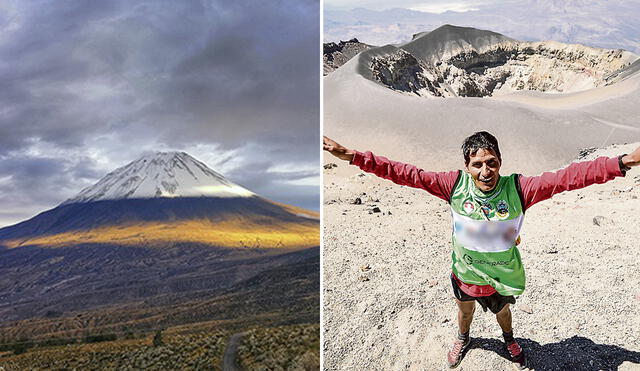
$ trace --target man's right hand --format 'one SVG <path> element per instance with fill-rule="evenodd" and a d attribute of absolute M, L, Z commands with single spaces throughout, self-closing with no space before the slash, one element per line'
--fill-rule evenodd
<path fill-rule="evenodd" d="M 355 151 L 346 148 L 329 138 L 323 135 L 323 150 L 327 151 L 336 157 L 340 158 L 340 159 L 352 162 L 355 152 Z"/>

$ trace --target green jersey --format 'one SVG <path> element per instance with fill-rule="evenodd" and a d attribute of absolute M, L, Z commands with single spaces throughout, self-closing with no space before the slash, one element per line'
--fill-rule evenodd
<path fill-rule="evenodd" d="M 524 216 L 521 198 L 517 186 L 517 175 L 501 176 L 493 192 L 484 193 L 476 187 L 471 175 L 462 171 L 452 191 L 450 202 L 453 219 L 453 237 L 452 270 L 457 277 L 465 283 L 479 285 L 492 285 L 500 295 L 520 295 L 525 289 L 525 274 L 517 244 Z"/>

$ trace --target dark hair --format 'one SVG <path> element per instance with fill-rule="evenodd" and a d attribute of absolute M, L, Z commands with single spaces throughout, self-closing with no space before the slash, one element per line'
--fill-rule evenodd
<path fill-rule="evenodd" d="M 491 134 L 485 131 L 480 131 L 482 132 L 477 132 L 470 136 L 465 139 L 462 145 L 462 149 L 465 162 L 465 165 L 469 163 L 471 155 L 475 154 L 479 149 L 492 150 L 494 151 L 501 163 L 501 154 L 498 146 L 498 142 L 496 138 Z"/>

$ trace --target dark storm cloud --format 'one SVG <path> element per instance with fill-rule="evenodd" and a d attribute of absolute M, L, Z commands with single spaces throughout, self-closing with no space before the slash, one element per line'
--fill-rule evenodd
<path fill-rule="evenodd" d="M 55 4 L 33 3 L 31 7 L 16 9 L 12 19 L 18 25 L 5 24 L 0 42 L 0 52 L 5 62 L 0 70 L 0 100 L 3 110 L 0 115 L 2 131 L 0 138 L 0 154 L 5 154 L 9 151 L 22 148 L 31 139 L 36 137 L 65 146 L 82 145 L 82 136 L 95 129 L 88 121 L 89 107 L 73 106 L 74 102 L 81 103 L 81 97 L 66 89 L 66 85 L 89 79 L 92 75 L 91 63 L 74 56 L 74 51 L 87 24 L 112 10 L 101 1 L 97 7 L 87 3 L 71 4 L 71 2 L 60 2 Z"/>
<path fill-rule="evenodd" d="M 319 40 L 318 30 L 308 24 L 316 15 L 310 2 L 274 2 L 276 9 L 255 9 L 248 13 L 246 4 L 234 3 L 208 32 L 200 37 L 201 46 L 167 71 L 167 78 L 159 80 L 153 102 L 140 111 L 141 120 L 149 125 L 153 123 L 162 128 L 162 135 L 186 142 L 204 135 L 215 138 L 225 145 L 233 147 L 253 138 L 279 145 L 285 144 L 308 160 L 318 155 L 304 145 L 317 143 L 319 107 L 318 80 L 318 51 L 310 46 Z M 181 119 L 191 127 L 190 131 L 176 130 L 174 112 L 188 113 Z"/>
<path fill-rule="evenodd" d="M 3 191 L 0 197 L 5 210 L 14 205 L 26 204 L 47 205 L 55 204 L 61 202 L 59 192 L 76 190 L 84 181 L 93 180 L 103 175 L 93 169 L 94 163 L 90 158 L 70 159 L 41 156 L 35 157 L 26 155 L 0 159 L 0 179 L 6 179 L 0 182 Z M 79 161 L 83 165 L 78 165 Z"/>
<path fill-rule="evenodd" d="M 302 169 L 317 163 L 319 126 L 319 2 L 293 0 L 271 1 L 105 1 L 91 2 L 79 1 L 34 1 L 0 5 L 0 115 L 0 202 L 8 209 L 35 210 L 47 202 L 58 203 L 79 190 L 70 188 L 88 185 L 126 160 L 134 160 L 143 151 L 161 147 L 187 151 L 201 144 L 215 144 L 224 151 L 240 147 L 259 148 L 256 153 L 243 153 L 244 161 L 232 171 L 248 183 L 264 188 L 251 189 L 266 196 L 270 189 L 287 189 L 284 181 L 306 175 L 310 172 L 269 173 L 277 187 L 272 187 L 265 173 L 248 167 L 256 157 L 270 166 L 284 161 L 298 163 Z M 34 189 L 47 196 L 35 196 Z"/>

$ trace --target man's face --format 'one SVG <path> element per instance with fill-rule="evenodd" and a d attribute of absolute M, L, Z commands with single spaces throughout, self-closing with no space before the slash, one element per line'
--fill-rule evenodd
<path fill-rule="evenodd" d="M 470 155 L 469 163 L 466 166 L 467 171 L 471 174 L 477 188 L 484 192 L 487 192 L 493 190 L 497 184 L 500 176 L 499 171 L 501 164 L 495 152 L 490 149 L 479 149 L 478 151 Z"/>

